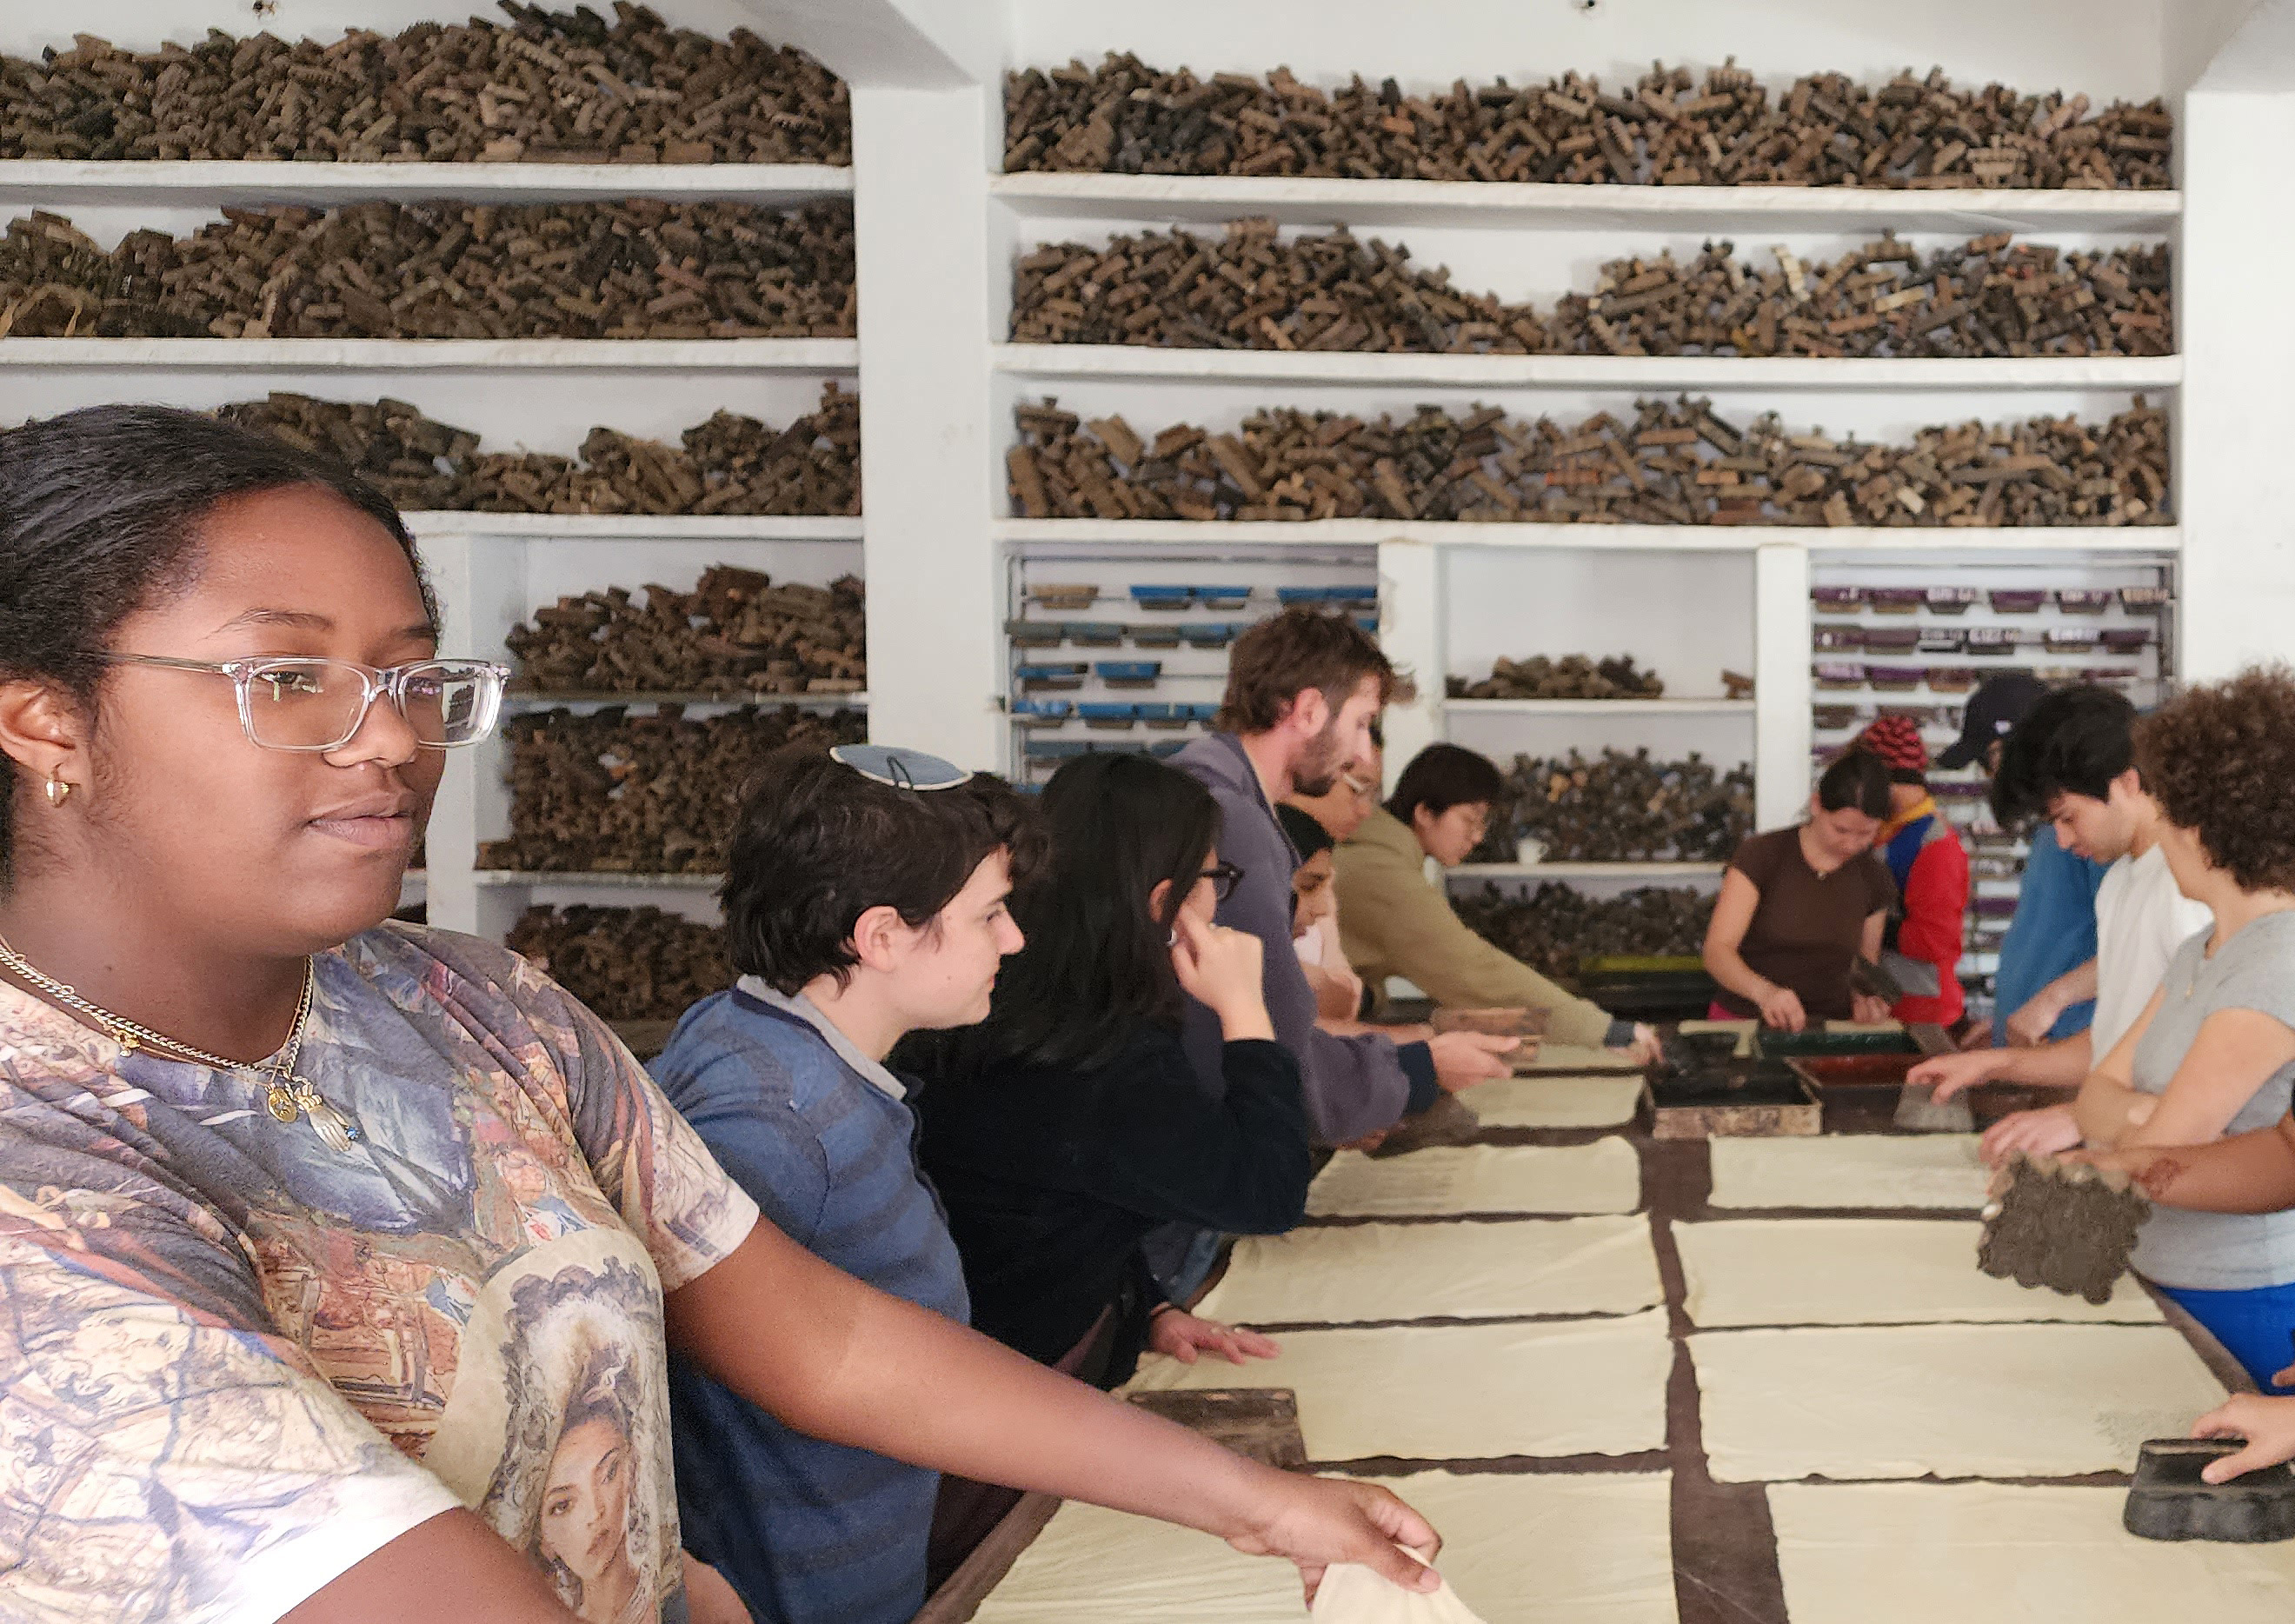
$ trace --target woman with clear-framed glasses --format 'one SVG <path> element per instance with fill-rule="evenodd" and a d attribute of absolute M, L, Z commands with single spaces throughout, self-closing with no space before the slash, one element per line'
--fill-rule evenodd
<path fill-rule="evenodd" d="M 770 1228 L 602 1023 L 530 966 L 494 944 L 388 921 L 450 748 L 484 738 L 500 698 L 501 667 L 440 657 L 437 615 L 404 526 L 384 497 L 312 456 L 193 413 L 104 406 L 0 433 L 0 1296 L 11 1329 L 0 1430 L 42 1444 L 0 1453 L 0 1612 L 12 1618 L 545 1620 L 739 1616 L 729 1590 L 682 1557 L 671 1483 L 665 1361 L 674 1345 L 797 1427 L 931 1465 L 1170 1517 L 1303 1564 L 1356 1560 L 1420 1586 L 1391 1542 L 1428 1546 L 1432 1530 L 1389 1495 L 1284 1477 L 1155 1422 L 831 1270 Z M 581 1560 L 538 1566 L 524 1552 L 571 1549 L 551 1509 L 575 1480 L 587 1485 Z"/>

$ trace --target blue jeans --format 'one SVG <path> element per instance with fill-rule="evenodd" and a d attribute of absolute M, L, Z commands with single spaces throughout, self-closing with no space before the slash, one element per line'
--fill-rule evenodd
<path fill-rule="evenodd" d="M 2295 1284 L 2238 1290 L 2201 1290 L 2161 1286 L 2163 1293 L 2203 1325 L 2243 1367 L 2262 1393 L 2287 1393 L 2295 1390 L 2274 1387 L 2273 1376 L 2295 1364 Z"/>

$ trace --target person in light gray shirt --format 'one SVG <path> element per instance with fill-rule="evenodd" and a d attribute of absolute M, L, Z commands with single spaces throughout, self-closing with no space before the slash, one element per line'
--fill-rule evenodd
<path fill-rule="evenodd" d="M 2209 1146 L 2220 1138 L 2268 1129 L 2288 1114 L 2295 1072 L 2295 676 L 2282 665 L 2190 690 L 2136 725 L 2136 763 L 2162 817 L 2156 844 L 2183 894 L 2207 906 L 2213 923 L 2181 943 L 2144 1011 L 2083 1086 L 2074 1110 L 2087 1144 L 2110 1151 Z M 2197 1212 L 2160 1204 L 2140 1233 L 2133 1266 L 2207 1326 L 2266 1392 L 2289 1361 L 2295 1325 L 2295 1212 Z"/>

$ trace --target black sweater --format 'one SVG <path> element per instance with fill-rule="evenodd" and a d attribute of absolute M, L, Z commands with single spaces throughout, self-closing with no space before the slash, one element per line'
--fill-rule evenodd
<path fill-rule="evenodd" d="M 1154 1302 L 1139 1248 L 1144 1236 L 1170 1220 L 1236 1233 L 1283 1233 L 1301 1221 L 1312 1170 L 1298 1065 L 1289 1051 L 1275 1041 L 1230 1041 L 1222 1047 L 1223 1098 L 1196 1075 L 1175 1032 L 1148 1027 L 1111 1064 L 1090 1072 L 999 1061 L 928 1078 L 919 1098 L 922 1163 L 942 1196 L 963 1263 L 976 1329 L 1040 1361 L 1051 1364 L 1070 1350 L 1112 1302 L 1127 1307 L 1109 1377 L 1119 1380 L 1136 1357 Z"/>

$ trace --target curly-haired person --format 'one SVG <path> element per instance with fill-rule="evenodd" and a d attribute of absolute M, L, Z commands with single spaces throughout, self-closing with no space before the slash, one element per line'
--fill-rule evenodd
<path fill-rule="evenodd" d="M 2288 1360 L 2295 1319 L 2295 1212 L 2280 1210 L 2295 1205 L 2295 1141 L 2281 1138 L 2295 1074 L 2295 673 L 2273 665 L 2189 691 L 2136 724 L 2136 767 L 2162 815 L 2158 842 L 2181 892 L 2209 908 L 2213 923 L 2182 943 L 2137 1022 L 2111 1047 L 2081 1089 L 2074 1110 L 2087 1144 L 2144 1177 L 2160 1207 L 2141 1232 L 2133 1266 L 2205 1324 L 2267 1391 Z"/>

